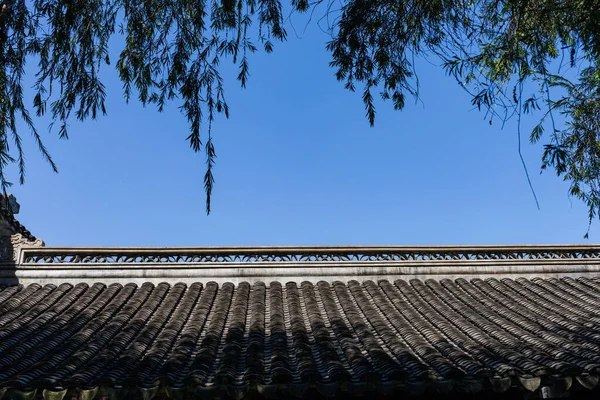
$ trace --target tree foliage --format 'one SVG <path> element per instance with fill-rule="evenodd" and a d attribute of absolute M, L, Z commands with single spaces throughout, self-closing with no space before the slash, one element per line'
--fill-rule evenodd
<path fill-rule="evenodd" d="M 238 81 L 245 87 L 249 74 L 248 55 L 260 49 L 271 53 L 274 43 L 286 40 L 287 13 L 322 13 L 328 17 L 330 38 L 327 45 L 337 77 L 351 91 L 360 90 L 370 124 L 375 122 L 375 95 L 392 102 L 394 108 L 402 110 L 407 96 L 419 97 L 419 82 L 414 60 L 422 57 L 438 63 L 471 94 L 473 105 L 485 111 L 488 118 L 504 121 L 527 112 L 538 116 L 540 121 L 531 132 L 530 141 L 546 140 L 541 167 L 550 168 L 570 183 L 570 194 L 583 200 L 588 206 L 590 223 L 600 212 L 599 156 L 600 78 L 600 3 L 596 0 L 337 0 L 292 0 L 284 5 L 280 0 L 103 0 L 1 0 L 0 19 L 0 184 L 4 190 L 9 183 L 4 170 L 10 162 L 18 163 L 21 183 L 26 172 L 17 118 L 24 120 L 44 156 L 56 170 L 30 114 L 50 115 L 60 137 L 68 138 L 69 121 L 93 119 L 105 113 L 105 88 L 99 77 L 100 70 L 111 64 L 109 49 L 111 38 L 121 36 L 122 47 L 115 63 L 127 101 L 134 97 L 145 105 L 155 105 L 160 111 L 169 101 L 175 101 L 190 124 L 188 141 L 193 151 L 206 151 L 207 168 L 204 180 L 208 213 L 213 182 L 212 170 L 216 155 L 211 136 L 211 125 L 218 113 L 229 114 L 220 67 L 221 60 L 230 60 L 239 67 Z M 37 63 L 33 99 L 24 99 L 25 61 Z"/>

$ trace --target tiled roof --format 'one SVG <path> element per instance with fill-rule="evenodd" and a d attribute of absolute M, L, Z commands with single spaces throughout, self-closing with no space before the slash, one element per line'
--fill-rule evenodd
<path fill-rule="evenodd" d="M 10 206 L 5 199 L 4 195 L 0 193 L 0 221 L 6 222 L 12 229 L 15 233 L 19 233 L 26 239 L 30 241 L 35 241 L 37 238 L 18 221 L 14 216 L 13 210 L 10 209 Z M 10 194 L 8 198 L 12 197 Z M 16 202 L 13 197 L 13 201 Z M 15 207 L 19 207 L 18 205 Z"/>
<path fill-rule="evenodd" d="M 189 395 L 241 397 L 255 393 L 265 397 L 322 395 L 417 394 L 457 392 L 523 392 L 542 391 L 545 395 L 594 390 L 600 373 L 600 278 L 552 278 L 423 280 L 310 282 L 230 283 L 156 284 L 79 284 L 7 286 L 0 293 L 0 395 L 24 398 L 42 394 L 47 398 L 108 396 L 117 399 L 129 396 L 183 398 Z"/>

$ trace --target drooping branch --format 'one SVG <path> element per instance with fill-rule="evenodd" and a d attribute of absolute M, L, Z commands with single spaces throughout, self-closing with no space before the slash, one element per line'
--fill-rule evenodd
<path fill-rule="evenodd" d="M 21 133 L 17 129 L 19 118 L 27 125 L 44 158 L 57 170 L 39 135 L 23 92 L 25 62 L 31 59 L 38 60 L 32 103 L 38 117 L 48 113 L 61 138 L 69 138 L 69 121 L 93 119 L 105 114 L 106 89 L 99 72 L 111 64 L 111 37 L 121 35 L 124 43 L 115 65 L 123 85 L 124 97 L 163 109 L 168 102 L 176 102 L 189 124 L 188 142 L 193 151 L 205 151 L 207 169 L 204 178 L 209 213 L 214 181 L 213 171 L 216 155 L 212 134 L 213 121 L 220 113 L 229 116 L 220 64 L 226 59 L 239 67 L 237 79 L 244 88 L 250 76 L 250 54 L 261 49 L 271 53 L 274 42 L 287 40 L 285 12 L 295 13 L 323 13 L 331 39 L 326 45 L 332 56 L 331 65 L 347 89 L 360 91 L 369 123 L 375 123 L 378 97 L 392 102 L 394 109 L 403 110 L 407 96 L 419 99 L 419 81 L 414 60 L 420 57 L 439 62 L 472 97 L 472 104 L 486 113 L 486 118 L 504 121 L 524 113 L 539 114 L 540 120 L 531 133 L 532 142 L 548 137 L 541 168 L 552 168 L 571 184 L 571 194 L 582 199 L 588 205 L 590 222 L 600 214 L 598 151 L 598 128 L 600 81 L 600 3 L 594 0 L 571 1 L 563 0 L 344 0 L 340 2 L 292 0 L 289 5 L 277 0 L 144 0 L 81 0 L 50 1 L 2 0 L 0 8 L 0 190 L 11 184 L 5 172 L 9 163 L 17 162 L 21 183 L 26 175 Z M 516 87 L 523 87 L 534 93 L 517 100 Z M 553 113 L 562 114 L 566 123 L 559 127 Z M 566 71 L 561 58 L 568 53 L 570 71 Z"/>

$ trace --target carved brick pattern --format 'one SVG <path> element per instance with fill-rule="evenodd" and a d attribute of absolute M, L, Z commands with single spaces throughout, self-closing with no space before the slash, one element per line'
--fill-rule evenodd
<path fill-rule="evenodd" d="M 42 250 L 28 253 L 24 257 L 23 264 L 42 264 L 111 263 L 121 264 L 144 263 L 197 263 L 274 263 L 291 262 L 300 263 L 323 262 L 365 262 L 462 261 L 507 260 L 600 260 L 600 248 L 541 249 L 505 250 L 476 249 L 454 250 L 392 250 L 386 251 L 372 250 L 366 249 L 329 251 L 325 250 L 299 250 L 286 253 L 275 250 L 236 250 L 232 251 L 200 249 L 196 251 L 192 250 L 180 250 L 164 251 L 140 250 L 139 253 L 117 249 L 112 252 L 81 249 L 66 249 L 58 253 L 51 251 L 46 252 Z"/>
<path fill-rule="evenodd" d="M 16 262 L 19 254 L 20 249 L 23 247 L 44 247 L 44 242 L 40 239 L 32 240 L 25 236 L 19 233 L 17 233 L 12 235 L 8 238 L 0 238 L 0 263 L 7 263 Z"/>

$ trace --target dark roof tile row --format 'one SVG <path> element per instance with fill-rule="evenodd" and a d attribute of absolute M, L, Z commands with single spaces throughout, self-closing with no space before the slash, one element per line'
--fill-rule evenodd
<path fill-rule="evenodd" d="M 478 279 L 344 282 L 294 283 L 217 283 L 120 285 L 86 284 L 8 286 L 0 289 L 0 393 L 62 393 L 67 390 L 83 398 L 132 390 L 147 399 L 159 394 L 177 398 L 192 390 L 208 394 L 222 391 L 238 399 L 252 389 L 267 397 L 286 391 L 299 396 L 314 387 L 326 397 L 347 389 L 354 394 L 402 391 L 475 391 L 536 390 L 546 386 L 563 390 L 596 387 L 600 373 L 600 280 L 596 278 L 564 279 Z"/>

